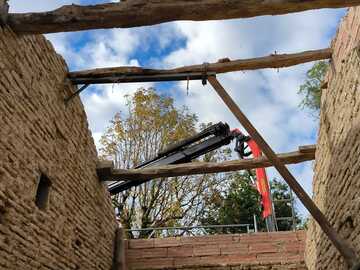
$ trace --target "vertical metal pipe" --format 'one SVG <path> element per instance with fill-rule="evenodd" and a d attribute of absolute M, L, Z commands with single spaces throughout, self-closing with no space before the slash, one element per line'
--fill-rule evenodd
<path fill-rule="evenodd" d="M 254 220 L 254 230 L 256 234 L 258 232 L 257 221 L 257 220 L 255 213 L 253 216 Z"/>
<path fill-rule="evenodd" d="M 351 267 L 355 265 L 359 262 L 356 254 L 346 241 L 340 237 L 324 215 L 307 194 L 295 178 L 277 156 L 272 149 L 256 129 L 219 82 L 215 76 L 210 76 L 208 80 L 212 86 L 230 110 L 259 146 L 262 151 L 295 193 L 310 213 L 320 226 L 323 231 L 342 255 L 347 263 Z"/>

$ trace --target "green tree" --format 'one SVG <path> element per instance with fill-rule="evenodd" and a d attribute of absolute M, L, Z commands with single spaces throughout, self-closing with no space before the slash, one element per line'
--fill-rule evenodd
<path fill-rule="evenodd" d="M 167 145 L 190 136 L 196 132 L 197 118 L 195 114 L 190 113 L 186 107 L 176 108 L 171 97 L 159 95 L 155 89 L 139 89 L 134 95 L 126 96 L 126 113 L 117 113 L 101 138 L 100 156 L 105 159 L 110 159 L 114 161 L 117 168 L 126 169 L 131 168 L 153 157 Z M 157 179 L 126 191 L 113 197 L 113 203 L 117 210 L 121 222 L 125 228 L 141 228 L 186 225 L 192 225 L 201 216 L 204 206 L 204 196 L 219 188 L 222 180 L 220 176 L 204 175 L 197 176 L 179 177 Z M 203 158 L 209 161 L 216 161 L 224 157 L 220 150 L 208 154 Z M 139 237 L 146 237 L 149 232 L 142 232 Z M 136 237 L 133 233 L 128 237 Z"/>
<path fill-rule="evenodd" d="M 295 229 L 301 222 L 301 220 L 297 211 L 296 210 L 294 202 L 294 208 L 292 207 L 291 200 L 294 200 L 290 190 L 289 186 L 285 183 L 274 178 L 270 183 L 270 185 L 276 217 L 279 218 L 286 218 L 294 216 L 295 224 L 292 219 L 277 220 L 278 231 L 287 231 L 292 230 L 295 225 Z"/>
<path fill-rule="evenodd" d="M 300 105 L 302 108 L 306 108 L 318 115 L 320 109 L 321 95 L 322 91 L 321 87 L 329 65 L 328 61 L 317 61 L 310 70 L 307 71 L 306 77 L 306 81 L 300 87 L 298 93 L 304 96 L 304 97 Z"/>
<path fill-rule="evenodd" d="M 201 219 L 202 224 L 207 225 L 246 224 L 253 224 L 255 214 L 261 230 L 265 227 L 264 223 L 261 219 L 261 209 L 260 196 L 253 184 L 249 173 L 245 171 L 226 175 L 229 183 L 224 192 L 216 194 L 217 193 L 212 194 L 217 197 L 212 199 L 212 200 L 208 202 L 207 210 L 202 220 Z M 246 227 L 242 227 L 240 228 L 229 228 L 222 231 L 224 233 L 235 233 L 246 232 Z M 214 233 L 218 230 L 208 230 Z"/>
<path fill-rule="evenodd" d="M 261 231 L 265 231 L 266 227 L 265 222 L 262 217 L 261 199 L 259 194 L 252 182 L 252 180 L 248 172 L 240 172 L 228 176 L 230 180 L 230 182 L 225 191 L 220 194 L 213 193 L 214 198 L 209 202 L 203 218 L 201 221 L 203 225 L 238 224 L 253 224 L 254 220 L 254 215 L 256 216 L 258 228 Z M 277 217 L 290 217 L 292 214 L 292 209 L 291 204 L 288 200 L 290 199 L 290 188 L 284 183 L 274 179 L 270 184 L 275 206 L 275 212 Z M 291 220 L 280 220 L 277 222 L 279 231 L 287 231 L 293 228 Z M 245 232 L 246 228 L 230 228 L 222 231 L 225 233 L 232 233 Z M 295 219 L 297 224 L 301 221 L 295 208 L 294 211 Z M 216 233 L 218 230 L 213 229 L 208 232 Z M 255 176 L 255 172 L 251 173 Z"/>

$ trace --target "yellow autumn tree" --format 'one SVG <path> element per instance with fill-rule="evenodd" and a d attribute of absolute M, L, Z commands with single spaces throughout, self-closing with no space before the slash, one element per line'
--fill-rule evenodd
<path fill-rule="evenodd" d="M 158 94 L 155 89 L 140 89 L 134 94 L 126 97 L 126 105 L 127 111 L 117 113 L 111 121 L 109 126 L 102 136 L 100 141 L 102 145 L 100 152 L 101 157 L 114 160 L 116 168 L 126 169 L 134 167 L 154 157 L 161 150 L 168 145 L 193 135 L 196 131 L 198 120 L 195 114 L 190 113 L 186 107 L 176 108 L 171 97 Z M 198 221 L 205 206 L 205 202 L 217 192 L 223 180 L 222 175 L 204 175 L 202 176 L 176 177 L 168 179 L 156 179 L 121 193 L 113 197 L 113 202 L 121 222 L 125 228 L 143 228 L 182 225 L 186 226 L 192 225 Z M 218 150 L 205 155 L 202 159 L 209 161 L 215 161 L 226 156 Z M 140 237 L 146 236 L 149 232 L 141 232 Z M 134 237 L 134 234 L 129 234 L 129 237 Z"/>

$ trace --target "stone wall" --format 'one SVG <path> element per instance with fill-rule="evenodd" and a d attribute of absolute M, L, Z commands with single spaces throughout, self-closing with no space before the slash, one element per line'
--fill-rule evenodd
<path fill-rule="evenodd" d="M 333 58 L 330 70 L 327 77 L 328 87 L 323 90 L 321 109 L 320 128 L 316 154 L 315 173 L 313 185 L 315 202 L 329 219 L 341 236 L 347 239 L 360 255 L 360 157 L 360 46 L 360 8 L 352 8 L 340 24 L 337 35 L 332 43 L 333 53 Z M 307 237 L 306 259 L 309 269 L 348 269 L 337 251 L 320 229 L 318 225 L 311 221 Z"/>
<path fill-rule="evenodd" d="M 126 257 L 129 270 L 150 269 L 185 269 L 190 270 L 201 269 L 228 270 L 232 269 L 263 270 L 273 269 L 282 270 L 306 270 L 304 260 L 305 234 L 302 230 L 298 232 L 260 233 L 256 234 L 226 235 L 217 235 L 194 237 L 187 237 L 156 239 L 136 240 L 129 240 L 127 244 Z"/>
<path fill-rule="evenodd" d="M 96 173 L 96 163 L 97 155 L 93 140 L 89 131 L 85 113 L 79 97 L 75 99 L 66 107 L 63 99 L 76 90 L 65 80 L 67 72 L 66 64 L 60 56 L 56 54 L 50 43 L 42 36 L 17 36 L 9 29 L 0 29 L 0 211 L 0 269 L 85 269 L 110 269 L 112 264 L 114 234 L 116 225 L 109 197 L 105 187 L 99 183 Z"/>

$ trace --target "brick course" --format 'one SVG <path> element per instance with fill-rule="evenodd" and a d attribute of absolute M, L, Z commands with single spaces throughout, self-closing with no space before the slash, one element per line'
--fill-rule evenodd
<path fill-rule="evenodd" d="M 360 92 L 359 88 L 360 78 L 360 52 L 359 48 L 360 34 L 360 8 L 351 8 L 340 24 L 337 34 L 332 43 L 333 55 L 331 67 L 327 76 L 328 88 L 323 90 L 321 105 L 320 127 L 316 153 L 315 174 L 313 184 L 314 198 L 315 202 L 329 219 L 331 223 L 341 236 L 347 239 L 360 255 L 360 199 L 359 195 L 360 163 Z M 307 236 L 306 259 L 309 269 L 347 269 L 346 265 L 337 251 L 320 229 L 318 225 L 311 220 Z"/>
<path fill-rule="evenodd" d="M 292 269 L 305 270 L 304 256 L 305 232 L 300 231 L 298 232 L 260 233 L 256 234 L 230 235 L 217 235 L 194 237 L 183 237 L 166 239 L 132 240 L 128 240 L 128 248 L 126 251 L 127 262 L 129 270 L 148 269 L 186 269 L 190 270 L 205 269 L 233 270 L 248 269 L 246 270 Z"/>
<path fill-rule="evenodd" d="M 76 90 L 66 81 L 67 67 L 62 57 L 56 54 L 51 44 L 42 36 L 18 36 L 8 29 L 0 29 L 0 180 L 0 269 L 57 269 L 110 269 L 112 264 L 114 235 L 116 224 L 110 200 L 105 187 L 99 183 L 96 173 L 97 153 L 89 130 L 85 113 L 79 97 L 75 99 L 66 107 L 63 99 Z M 48 201 L 41 210 L 34 204 L 41 173 L 46 175 L 51 183 Z"/>

